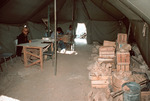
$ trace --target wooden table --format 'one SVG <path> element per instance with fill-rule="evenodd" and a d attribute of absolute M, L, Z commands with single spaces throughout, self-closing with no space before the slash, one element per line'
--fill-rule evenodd
<path fill-rule="evenodd" d="M 34 39 L 36 40 L 32 40 L 31 43 L 27 43 L 16 45 L 18 46 L 22 46 L 23 47 L 24 59 L 24 66 L 27 67 L 40 63 L 41 71 L 43 68 L 43 52 L 52 44 L 46 43 L 42 43 L 42 39 Z M 32 56 L 36 58 L 37 58 L 37 60 L 32 62 L 33 63 L 29 63 L 30 59 L 29 60 L 28 55 Z M 28 50 L 32 50 L 30 49 L 35 50 L 39 50 L 39 53 L 36 53 L 35 51 L 35 53 Z"/>

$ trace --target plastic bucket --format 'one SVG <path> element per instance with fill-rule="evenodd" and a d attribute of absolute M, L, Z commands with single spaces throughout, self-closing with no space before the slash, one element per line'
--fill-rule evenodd
<path fill-rule="evenodd" d="M 128 83 L 124 83 L 122 86 L 123 91 L 124 91 L 123 96 L 123 101 L 140 101 L 141 94 L 141 90 L 140 85 L 135 82 L 126 82 Z M 124 85 L 125 86 L 126 86 L 131 90 L 127 91 L 123 89 Z"/>

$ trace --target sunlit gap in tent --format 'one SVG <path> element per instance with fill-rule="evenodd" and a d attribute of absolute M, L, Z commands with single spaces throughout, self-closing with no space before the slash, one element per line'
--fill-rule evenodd
<path fill-rule="evenodd" d="M 75 42 L 81 44 L 87 44 L 87 39 L 86 41 L 87 35 L 87 31 L 86 27 L 84 23 L 79 23 L 77 24 L 76 35 Z"/>

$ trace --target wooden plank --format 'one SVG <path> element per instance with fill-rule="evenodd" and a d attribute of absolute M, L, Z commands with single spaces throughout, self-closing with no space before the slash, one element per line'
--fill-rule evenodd
<path fill-rule="evenodd" d="M 40 62 L 41 70 L 43 70 L 43 48 L 40 48 Z"/>
<path fill-rule="evenodd" d="M 107 88 L 109 86 L 107 85 L 91 85 L 93 89 L 94 88 Z"/>
<path fill-rule="evenodd" d="M 91 84 L 95 85 L 102 84 L 109 84 L 109 81 L 107 80 L 99 80 L 95 81 L 91 81 Z"/>
<path fill-rule="evenodd" d="M 116 47 L 116 43 L 112 41 L 110 41 L 104 40 L 103 45 L 104 46 L 111 46 Z"/>
<path fill-rule="evenodd" d="M 115 48 L 110 46 L 101 46 L 99 49 L 100 53 L 102 51 L 115 51 Z"/>
<path fill-rule="evenodd" d="M 39 58 L 41 57 L 37 55 L 29 52 L 26 52 L 26 54 L 28 54 L 37 58 Z"/>
<path fill-rule="evenodd" d="M 98 58 L 98 62 L 106 62 L 104 61 L 108 62 L 106 61 L 110 62 L 114 62 L 114 59 L 108 58 L 110 59 L 102 58 Z"/>
<path fill-rule="evenodd" d="M 26 67 L 27 67 L 31 66 L 40 62 L 40 60 L 38 60 L 32 63 L 27 65 Z"/>
<path fill-rule="evenodd" d="M 95 80 L 105 80 L 112 79 L 112 76 L 100 76 L 90 75 L 89 73 L 89 79 L 94 81 Z"/>

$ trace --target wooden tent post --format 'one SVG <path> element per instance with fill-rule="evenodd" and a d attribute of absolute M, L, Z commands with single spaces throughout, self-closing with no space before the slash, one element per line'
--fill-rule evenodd
<path fill-rule="evenodd" d="M 55 72 L 55 76 L 57 73 L 57 40 L 56 42 L 57 38 L 56 27 L 56 0 L 54 0 L 54 25 L 55 39 L 55 62 L 54 60 L 55 64 L 54 62 Z"/>
<path fill-rule="evenodd" d="M 50 5 L 48 5 L 48 33 L 50 36 Z"/>

